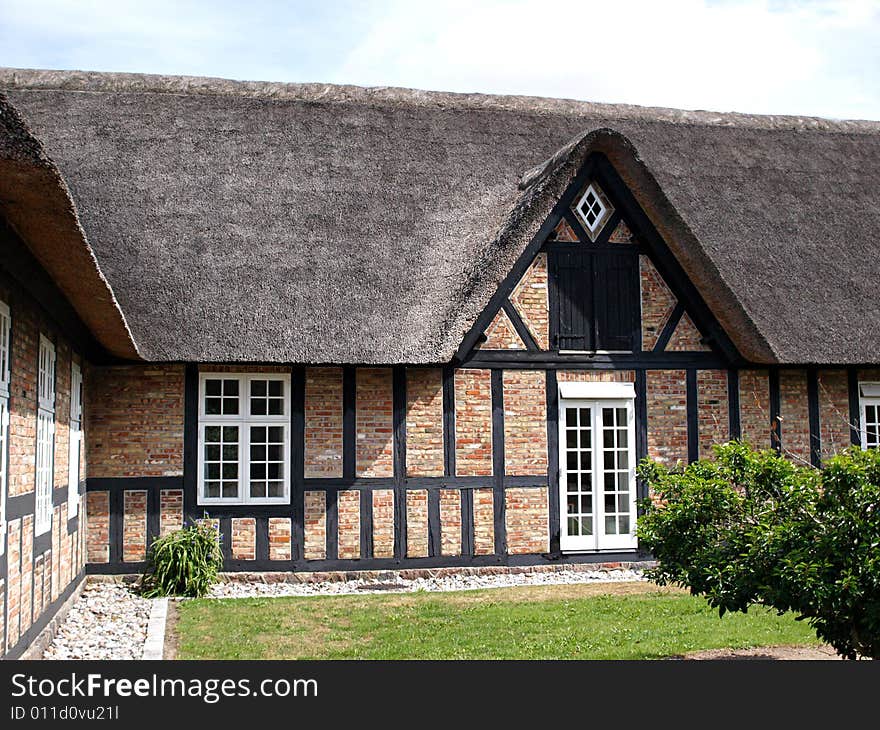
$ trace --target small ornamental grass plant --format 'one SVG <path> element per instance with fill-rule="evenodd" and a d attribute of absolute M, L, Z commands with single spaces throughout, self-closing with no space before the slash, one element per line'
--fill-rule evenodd
<path fill-rule="evenodd" d="M 192 524 L 156 540 L 151 547 L 147 557 L 147 569 L 142 578 L 142 595 L 148 598 L 170 596 L 199 598 L 205 596 L 216 581 L 218 573 L 222 566 L 222 557 L 219 532 L 208 522 Z"/>

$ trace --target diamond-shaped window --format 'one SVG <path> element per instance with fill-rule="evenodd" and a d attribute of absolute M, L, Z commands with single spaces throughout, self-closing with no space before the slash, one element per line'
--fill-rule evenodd
<path fill-rule="evenodd" d="M 595 241 L 601 231 L 611 216 L 614 209 L 597 183 L 591 182 L 582 193 L 573 207 L 575 213 L 591 240 Z"/>

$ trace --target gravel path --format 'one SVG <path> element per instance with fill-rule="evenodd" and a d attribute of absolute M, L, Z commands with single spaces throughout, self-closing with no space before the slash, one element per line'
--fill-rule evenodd
<path fill-rule="evenodd" d="M 141 659 L 150 612 L 151 601 L 137 596 L 125 584 L 89 582 L 80 597 L 71 608 L 53 641 L 44 653 L 43 658 L 50 660 L 72 659 L 76 660 Z"/>
<path fill-rule="evenodd" d="M 373 579 L 369 580 L 357 579 L 353 580 L 313 583 L 290 583 L 280 582 L 266 583 L 230 581 L 214 585 L 209 597 L 223 598 L 297 596 L 429 591 L 434 592 L 525 586 L 640 581 L 644 579 L 641 571 L 626 569 L 613 570 L 533 572 L 476 575 L 449 574 L 427 578 L 405 579 L 395 575 L 386 580 Z"/>

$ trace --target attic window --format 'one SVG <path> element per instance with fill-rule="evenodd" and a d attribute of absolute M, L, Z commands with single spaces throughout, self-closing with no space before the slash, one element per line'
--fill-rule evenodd
<path fill-rule="evenodd" d="M 591 241 L 595 241 L 601 231 L 611 216 L 614 209 L 597 183 L 591 181 L 578 199 L 573 209 L 579 221 L 583 226 Z"/>

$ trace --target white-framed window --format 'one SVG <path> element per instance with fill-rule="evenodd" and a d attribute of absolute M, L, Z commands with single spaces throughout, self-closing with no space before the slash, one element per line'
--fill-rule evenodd
<path fill-rule="evenodd" d="M 880 382 L 862 382 L 860 386 L 860 404 L 861 440 L 862 448 L 880 448 Z"/>
<path fill-rule="evenodd" d="M 70 397 L 69 450 L 68 497 L 68 517 L 74 517 L 78 511 L 81 456 L 82 452 L 83 386 L 82 372 L 80 366 L 73 361 L 71 365 Z"/>
<path fill-rule="evenodd" d="M 35 534 L 39 535 L 48 531 L 51 526 L 53 494 L 54 466 L 55 404 L 55 370 L 56 354 L 54 344 L 42 334 L 39 345 L 38 366 L 37 441 L 36 450 L 35 489 Z"/>
<path fill-rule="evenodd" d="M 560 544 L 563 551 L 627 550 L 636 549 L 636 492 L 634 428 L 634 389 L 631 383 L 561 383 L 559 406 L 560 489 Z"/>
<path fill-rule="evenodd" d="M 261 373 L 248 374 L 228 373 L 201 373 L 200 377 L 199 398 L 199 461 L 198 466 L 199 504 L 250 503 L 272 504 L 289 502 L 290 392 L 290 376 L 283 374 Z"/>
<path fill-rule="evenodd" d="M 0 302 L 0 555 L 4 554 L 5 550 L 6 526 L 6 501 L 8 482 L 8 445 L 9 423 L 10 369 L 10 361 L 11 316 L 9 306 L 4 302 Z"/>

